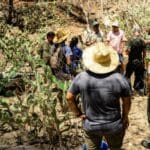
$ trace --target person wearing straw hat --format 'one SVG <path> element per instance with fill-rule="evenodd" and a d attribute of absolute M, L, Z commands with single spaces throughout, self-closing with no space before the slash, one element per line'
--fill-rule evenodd
<path fill-rule="evenodd" d="M 119 64 L 119 58 L 117 52 L 107 45 L 107 46 L 102 43 L 98 43 L 90 47 L 89 47 L 83 51 L 83 63 L 86 69 L 87 70 L 77 75 L 73 81 L 67 93 L 66 97 L 68 102 L 69 108 L 73 111 L 76 116 L 83 119 L 83 127 L 85 131 L 85 142 L 89 150 L 99 150 L 99 145 L 101 141 L 103 136 L 104 136 L 107 141 L 110 150 L 118 150 L 121 148 L 123 140 L 125 133 L 125 131 L 129 124 L 128 116 L 131 104 L 130 93 L 130 87 L 128 82 L 125 77 L 121 74 L 116 72 L 116 70 Z M 80 110 L 76 102 L 76 97 L 79 93 L 81 95 L 83 110 Z M 120 98 L 122 98 L 122 109 L 120 109 Z"/>
<path fill-rule="evenodd" d="M 118 54 L 122 70 L 122 72 L 123 74 L 125 70 L 125 66 L 123 60 L 123 53 L 124 43 L 128 41 L 127 40 L 123 31 L 119 29 L 119 23 L 116 21 L 112 23 L 112 31 L 109 32 L 107 36 L 107 40 L 106 38 L 107 44 L 109 44 L 116 52 L 117 50 Z"/>
<path fill-rule="evenodd" d="M 67 29 L 63 28 L 60 28 L 56 31 L 54 41 L 55 44 L 55 48 L 53 50 L 50 61 L 50 65 L 52 70 L 52 73 L 58 78 L 64 80 L 70 80 L 71 68 L 71 60 L 72 52 L 70 47 L 65 44 L 66 41 L 70 33 Z"/>

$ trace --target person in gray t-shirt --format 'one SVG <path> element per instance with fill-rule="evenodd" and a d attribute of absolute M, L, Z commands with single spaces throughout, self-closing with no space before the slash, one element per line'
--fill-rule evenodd
<path fill-rule="evenodd" d="M 85 141 L 88 147 L 88 150 L 99 150 L 99 144 L 104 136 L 108 143 L 110 149 L 115 149 L 119 150 L 121 148 L 123 139 L 125 133 L 125 129 L 129 126 L 128 114 L 130 109 L 131 102 L 130 97 L 130 87 L 128 81 L 120 74 L 115 72 L 116 69 L 119 63 L 119 59 L 116 51 L 112 50 L 110 47 L 106 47 L 103 43 L 97 43 L 97 44 L 84 50 L 83 55 L 83 62 L 87 70 L 83 72 L 76 76 L 71 85 L 68 91 L 67 96 L 68 103 L 71 110 L 75 113 L 77 117 L 81 117 L 84 121 L 83 122 L 83 127 L 85 131 Z M 84 113 L 79 109 L 75 101 L 76 95 L 80 94 L 82 99 L 83 109 Z M 122 110 L 120 107 L 120 98 L 122 98 Z"/>

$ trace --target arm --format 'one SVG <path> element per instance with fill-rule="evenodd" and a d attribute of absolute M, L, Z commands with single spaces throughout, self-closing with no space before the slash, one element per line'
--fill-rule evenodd
<path fill-rule="evenodd" d="M 76 96 L 70 92 L 67 92 L 67 96 L 66 97 L 70 110 L 78 117 L 82 115 L 82 113 L 80 109 L 78 108 L 75 100 Z"/>
<path fill-rule="evenodd" d="M 71 48 L 68 46 L 66 46 L 65 49 L 65 54 L 66 60 L 66 64 L 69 65 L 71 64 L 71 57 L 73 54 Z"/>
<path fill-rule="evenodd" d="M 126 55 L 129 55 L 130 51 L 130 49 L 128 47 L 125 52 L 126 52 Z"/>
<path fill-rule="evenodd" d="M 109 32 L 105 41 L 108 46 L 110 43 L 111 37 L 111 33 Z"/>
<path fill-rule="evenodd" d="M 123 101 L 122 106 L 122 115 L 123 123 L 125 130 L 129 125 L 129 121 L 128 117 L 131 106 L 131 97 L 122 97 L 122 103 Z"/>
<path fill-rule="evenodd" d="M 131 50 L 131 40 L 128 40 L 127 44 L 126 45 L 126 51 L 125 51 L 128 56 Z"/>
<path fill-rule="evenodd" d="M 146 66 L 145 60 L 146 56 L 146 44 L 144 40 L 142 40 L 143 42 L 143 52 L 142 50 L 143 58 L 143 62 L 145 68 Z"/>
<path fill-rule="evenodd" d="M 145 60 L 146 56 L 146 49 L 143 49 L 143 62 L 145 68 L 146 66 Z"/>
<path fill-rule="evenodd" d="M 125 45 L 126 47 L 127 39 L 125 36 L 125 35 L 123 31 L 122 36 L 121 44 L 121 48 L 124 52 Z"/>
<path fill-rule="evenodd" d="M 67 65 L 70 65 L 71 63 L 71 56 L 70 55 L 66 57 L 66 61 Z"/>
<path fill-rule="evenodd" d="M 149 44 L 150 42 L 150 40 L 144 40 L 146 44 Z"/>

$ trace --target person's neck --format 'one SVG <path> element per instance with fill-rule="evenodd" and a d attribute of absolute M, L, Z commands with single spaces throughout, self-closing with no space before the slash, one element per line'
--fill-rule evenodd
<path fill-rule="evenodd" d="M 53 41 L 49 41 L 49 44 L 52 45 L 54 44 Z"/>
<path fill-rule="evenodd" d="M 86 70 L 87 73 L 93 76 L 98 77 L 103 77 L 108 76 L 116 72 L 115 70 L 111 72 L 103 74 L 101 73 L 102 74 L 98 73 L 95 73 L 89 70 Z"/>
<path fill-rule="evenodd" d="M 101 32 L 98 30 L 93 32 L 95 32 L 97 34 Z"/>

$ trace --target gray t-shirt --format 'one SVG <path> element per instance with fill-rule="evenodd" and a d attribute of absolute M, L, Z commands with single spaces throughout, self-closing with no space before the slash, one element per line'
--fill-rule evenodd
<path fill-rule="evenodd" d="M 98 131 L 105 134 L 116 133 L 121 131 L 123 127 L 122 124 L 121 114 L 120 103 L 120 97 L 126 97 L 130 96 L 130 87 L 128 82 L 127 81 L 121 74 L 117 73 L 111 73 L 103 75 L 101 75 L 95 74 L 89 71 L 85 71 L 76 76 L 69 89 L 69 93 L 70 92 L 76 95 L 79 94 L 81 95 L 83 105 L 83 109 L 87 118 L 84 122 L 83 125 L 85 130 L 88 131 Z"/>

